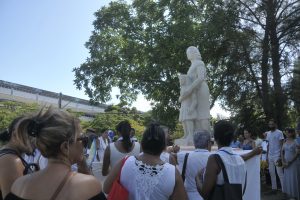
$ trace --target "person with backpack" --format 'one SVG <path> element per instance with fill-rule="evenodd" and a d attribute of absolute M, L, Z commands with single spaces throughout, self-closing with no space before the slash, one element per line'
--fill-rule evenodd
<path fill-rule="evenodd" d="M 199 174 L 196 177 L 196 182 L 198 191 L 203 198 L 203 199 L 218 200 L 243 200 L 243 190 L 245 189 L 246 177 L 246 168 L 244 160 L 242 157 L 234 153 L 230 145 L 233 139 L 234 129 L 231 123 L 225 120 L 221 120 L 215 124 L 214 129 L 214 137 L 216 142 L 218 146 L 218 150 L 216 154 L 212 154 L 208 159 L 206 169 L 201 170 Z M 230 188 L 230 191 L 226 190 L 226 189 Z M 228 187 L 224 187 L 225 184 Z"/>

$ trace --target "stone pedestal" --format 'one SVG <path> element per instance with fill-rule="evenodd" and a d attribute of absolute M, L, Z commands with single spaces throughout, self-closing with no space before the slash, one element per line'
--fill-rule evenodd
<path fill-rule="evenodd" d="M 181 147 L 182 146 L 194 146 L 193 137 L 193 135 L 191 134 L 190 134 L 185 137 L 181 137 L 183 138 L 177 139 L 175 140 L 175 144 Z"/>

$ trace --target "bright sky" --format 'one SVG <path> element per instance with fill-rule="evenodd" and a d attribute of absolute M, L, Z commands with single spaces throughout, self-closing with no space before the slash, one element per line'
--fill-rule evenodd
<path fill-rule="evenodd" d="M 88 99 L 88 96 L 82 91 L 77 90 L 73 84 L 74 76 L 72 69 L 79 66 L 89 56 L 88 51 L 83 45 L 87 42 L 93 29 L 92 23 L 95 18 L 93 14 L 102 6 L 108 4 L 111 0 L 41 0 L 28 0 L 24 1 L 16 0 L 0 0 L 0 25 L 1 29 L 0 46 L 0 79 L 7 81 L 51 91 L 58 92 L 79 98 Z M 141 94 L 133 105 L 139 110 L 146 111 L 151 109 L 150 103 L 145 100 Z M 213 117 L 217 115 L 217 113 L 226 114 L 219 108 L 217 107 L 212 110 Z M 117 103 L 116 97 L 109 103 Z M 113 90 L 113 97 L 117 94 L 117 90 Z"/>

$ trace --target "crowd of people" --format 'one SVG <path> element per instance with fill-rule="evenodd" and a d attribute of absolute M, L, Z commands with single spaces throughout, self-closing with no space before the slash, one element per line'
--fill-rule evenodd
<path fill-rule="evenodd" d="M 174 199 L 183 200 L 220 199 L 220 195 L 226 195 L 226 190 L 222 185 L 230 185 L 234 190 L 231 194 L 233 199 L 243 199 L 243 195 L 247 185 L 247 173 L 245 161 L 264 152 L 264 142 L 266 143 L 265 158 L 269 164 L 269 169 L 272 181 L 272 188 L 276 191 L 277 187 L 275 170 L 277 171 L 283 191 L 290 197 L 300 199 L 299 185 L 300 181 L 300 169 L 299 144 L 295 129 L 286 129 L 285 134 L 278 130 L 274 121 L 269 122 L 270 131 L 266 133 L 266 140 L 253 140 L 251 129 L 245 129 L 242 139 L 235 139 L 235 131 L 233 126 L 229 121 L 221 120 L 214 125 L 214 137 L 217 147 L 217 152 L 212 152 L 212 138 L 209 132 L 203 131 L 196 131 L 193 136 L 195 150 L 184 153 L 184 159 L 180 159 L 179 146 L 167 147 L 168 135 L 159 124 L 153 123 L 146 128 L 139 143 L 135 135 L 135 131 L 128 121 L 121 121 L 116 128 L 118 140 L 113 133 L 106 130 L 101 130 L 100 138 L 95 129 L 88 128 L 84 135 L 78 119 L 63 111 L 50 108 L 34 114 L 21 116 L 12 121 L 7 130 L 0 135 L 0 140 L 5 143 L 0 152 L 0 199 L 10 200 L 17 199 L 30 199 L 34 200 L 47 199 L 96 199 L 108 199 L 113 191 L 113 186 L 117 179 L 128 193 L 128 200 L 163 200 Z M 93 171 L 100 164 L 102 178 L 93 175 Z M 240 156 L 234 152 L 234 148 L 240 148 L 248 151 Z M 222 188 L 223 192 L 219 192 Z"/>
<path fill-rule="evenodd" d="M 244 150 L 250 150 L 258 146 L 262 146 L 262 154 L 261 159 L 264 164 L 265 162 L 268 169 L 267 174 L 263 174 L 266 176 L 270 176 L 272 190 L 270 194 L 276 194 L 278 191 L 278 187 L 281 187 L 281 191 L 286 194 L 287 198 L 291 198 L 300 199 L 300 164 L 299 160 L 300 158 L 299 154 L 300 142 L 300 125 L 299 121 L 296 128 L 287 128 L 283 131 L 279 130 L 274 120 L 270 120 L 268 124 L 269 128 L 269 131 L 263 133 L 261 138 L 255 138 L 253 133 L 247 128 L 244 128 L 244 131 L 242 135 L 236 136 L 230 145 L 233 148 L 240 148 Z M 280 183 L 277 183 L 278 179 Z"/>

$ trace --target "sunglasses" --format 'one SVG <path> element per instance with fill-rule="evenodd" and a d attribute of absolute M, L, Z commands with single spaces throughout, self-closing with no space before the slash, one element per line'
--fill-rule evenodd
<path fill-rule="evenodd" d="M 82 144 L 84 148 L 87 148 L 88 144 L 88 137 L 86 136 L 82 136 L 76 139 L 78 140 L 75 141 L 78 141 L 76 142 L 81 141 Z"/>

